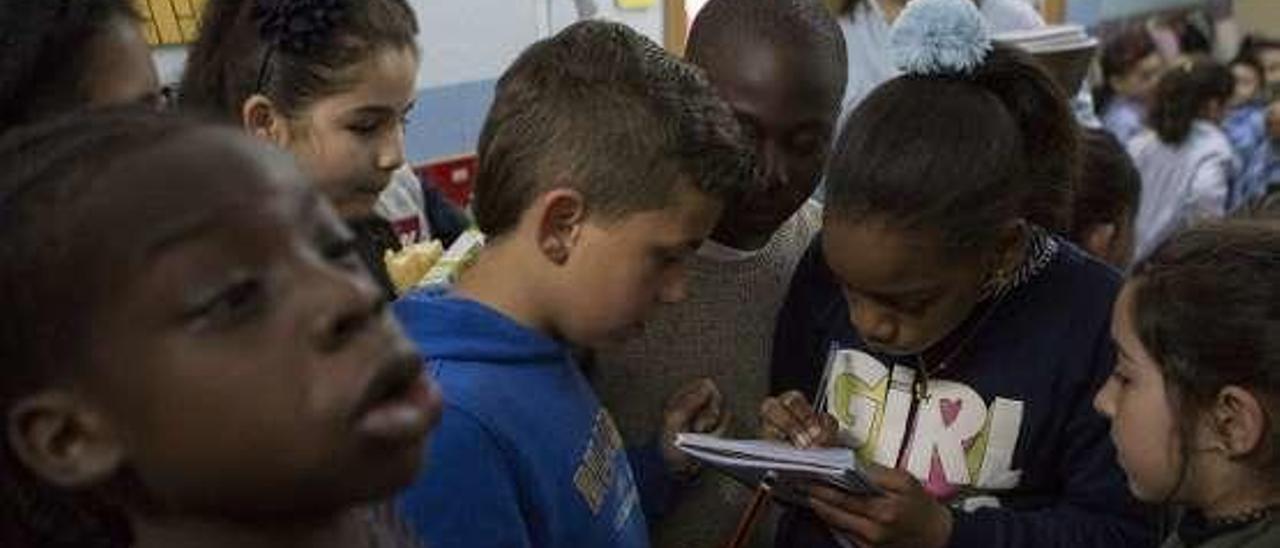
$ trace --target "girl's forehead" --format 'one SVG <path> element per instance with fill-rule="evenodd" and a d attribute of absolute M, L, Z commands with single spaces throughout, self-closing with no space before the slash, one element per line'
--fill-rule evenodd
<path fill-rule="evenodd" d="M 85 230 L 103 234 L 103 247 L 126 253 L 185 226 L 205 222 L 229 212 L 252 214 L 282 200 L 295 201 L 306 194 L 307 187 L 290 160 L 243 136 L 220 130 L 202 131 L 160 145 L 125 161 L 108 173 L 86 201 L 81 222 Z"/>
<path fill-rule="evenodd" d="M 903 228 L 879 221 L 855 222 L 834 221 L 824 224 L 824 245 L 827 258 L 833 269 L 845 276 L 854 276 L 859 283 L 883 289 L 906 292 L 945 285 L 961 270 L 973 268 L 974 260 L 959 260 L 954 250 L 945 246 L 942 236 L 932 231 Z"/>
<path fill-rule="evenodd" d="M 340 112 L 372 106 L 387 108 L 398 112 L 408 107 L 416 97 L 418 66 L 418 53 L 411 47 L 386 47 L 380 49 L 362 61 L 343 71 L 337 78 L 350 83 L 334 93 L 321 95 L 311 105 L 311 109 Z"/>

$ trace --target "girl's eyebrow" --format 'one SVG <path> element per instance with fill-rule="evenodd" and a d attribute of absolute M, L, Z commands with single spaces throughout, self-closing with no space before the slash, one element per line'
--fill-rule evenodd
<path fill-rule="evenodd" d="M 161 225 L 149 231 L 143 246 L 145 257 L 149 260 L 182 243 L 198 238 L 206 233 L 213 231 L 218 227 L 217 216 L 214 212 L 204 212 L 167 225 Z"/>
<path fill-rule="evenodd" d="M 406 115 L 416 107 L 416 102 L 411 102 L 399 112 L 393 107 L 384 105 L 366 105 L 355 110 L 356 115 Z"/>

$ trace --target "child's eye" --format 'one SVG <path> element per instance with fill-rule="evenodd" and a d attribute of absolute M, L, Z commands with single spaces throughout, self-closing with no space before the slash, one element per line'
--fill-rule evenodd
<path fill-rule="evenodd" d="M 369 120 L 367 121 L 359 121 L 348 126 L 348 129 L 354 133 L 364 136 L 371 135 L 375 133 L 380 129 L 381 123 L 375 120 Z"/>
<path fill-rule="evenodd" d="M 1130 379 L 1126 376 L 1118 371 L 1113 371 L 1111 377 L 1117 384 L 1121 386 L 1125 386 L 1130 383 Z"/>
<path fill-rule="evenodd" d="M 658 263 L 663 266 L 673 266 L 681 264 L 685 262 L 692 252 L 664 250 L 660 250 L 655 253 L 655 257 Z"/>
<path fill-rule="evenodd" d="M 823 151 L 826 147 L 826 139 L 816 134 L 807 132 L 793 137 L 790 142 L 790 148 L 795 152 L 802 155 L 812 155 Z"/>
<path fill-rule="evenodd" d="M 917 316 L 924 313 L 932 299 L 915 298 L 903 300 L 895 300 L 885 303 L 891 308 L 903 314 Z"/>
<path fill-rule="evenodd" d="M 333 237 L 321 243 L 320 248 L 321 253 L 326 260 L 348 266 L 354 267 L 360 265 L 360 260 L 358 256 L 358 248 L 356 240 L 350 237 Z"/>
<path fill-rule="evenodd" d="M 261 278 L 251 277 L 236 281 L 217 291 L 213 296 L 192 308 L 186 316 L 199 327 L 221 327 L 233 325 L 254 316 L 265 307 L 267 294 L 265 282 Z"/>

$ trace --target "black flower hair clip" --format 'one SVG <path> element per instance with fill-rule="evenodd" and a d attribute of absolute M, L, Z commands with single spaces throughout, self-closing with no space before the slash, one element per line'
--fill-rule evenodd
<path fill-rule="evenodd" d="M 343 17 L 347 2 L 343 0 L 257 0 L 254 16 L 258 22 L 260 36 L 272 48 L 290 54 L 304 54 L 309 53 L 329 39 L 332 32 Z"/>
<path fill-rule="evenodd" d="M 272 61 L 277 52 L 295 55 L 304 55 L 310 53 L 327 41 L 344 14 L 347 0 L 256 0 L 254 7 L 254 16 L 257 22 L 260 36 L 267 46 L 259 68 L 255 91 L 262 92 L 269 80 Z"/>

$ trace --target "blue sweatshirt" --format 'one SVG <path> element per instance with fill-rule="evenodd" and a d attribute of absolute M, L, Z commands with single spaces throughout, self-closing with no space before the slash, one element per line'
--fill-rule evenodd
<path fill-rule="evenodd" d="M 870 352 L 852 327 L 839 284 L 824 262 L 819 236 L 801 261 L 777 325 L 771 381 L 774 394 L 799 389 L 813 399 L 829 356 L 833 360 L 835 389 L 826 393 L 836 414 L 860 442 L 859 457 L 910 471 L 934 497 L 949 505 L 955 518 L 950 548 L 1154 547 L 1147 511 L 1130 497 L 1104 419 L 1091 408 L 1092 397 L 1113 368 L 1113 347 L 1109 337 L 1111 306 L 1121 284 L 1118 274 L 1066 243 L 1053 241 L 1041 267 L 995 303 L 985 303 L 952 337 L 964 339 L 946 368 L 929 376 L 928 398 L 913 398 L 911 385 L 919 374 L 916 357 L 894 357 Z M 779 529 L 778 547 L 835 546 L 826 528 L 808 511 L 790 511 Z"/>
<path fill-rule="evenodd" d="M 566 346 L 476 302 L 440 294 L 415 293 L 394 304 L 396 314 L 428 360 L 428 367 L 444 393 L 445 409 L 440 426 L 431 434 L 424 472 L 399 501 L 405 518 L 432 548 L 535 547 L 647 547 L 648 541 L 643 502 L 656 509 L 668 488 L 656 446 L 628 454 L 607 412 L 601 407 Z M 636 473 L 652 487 L 638 491 L 628 459 L 635 459 Z"/>

